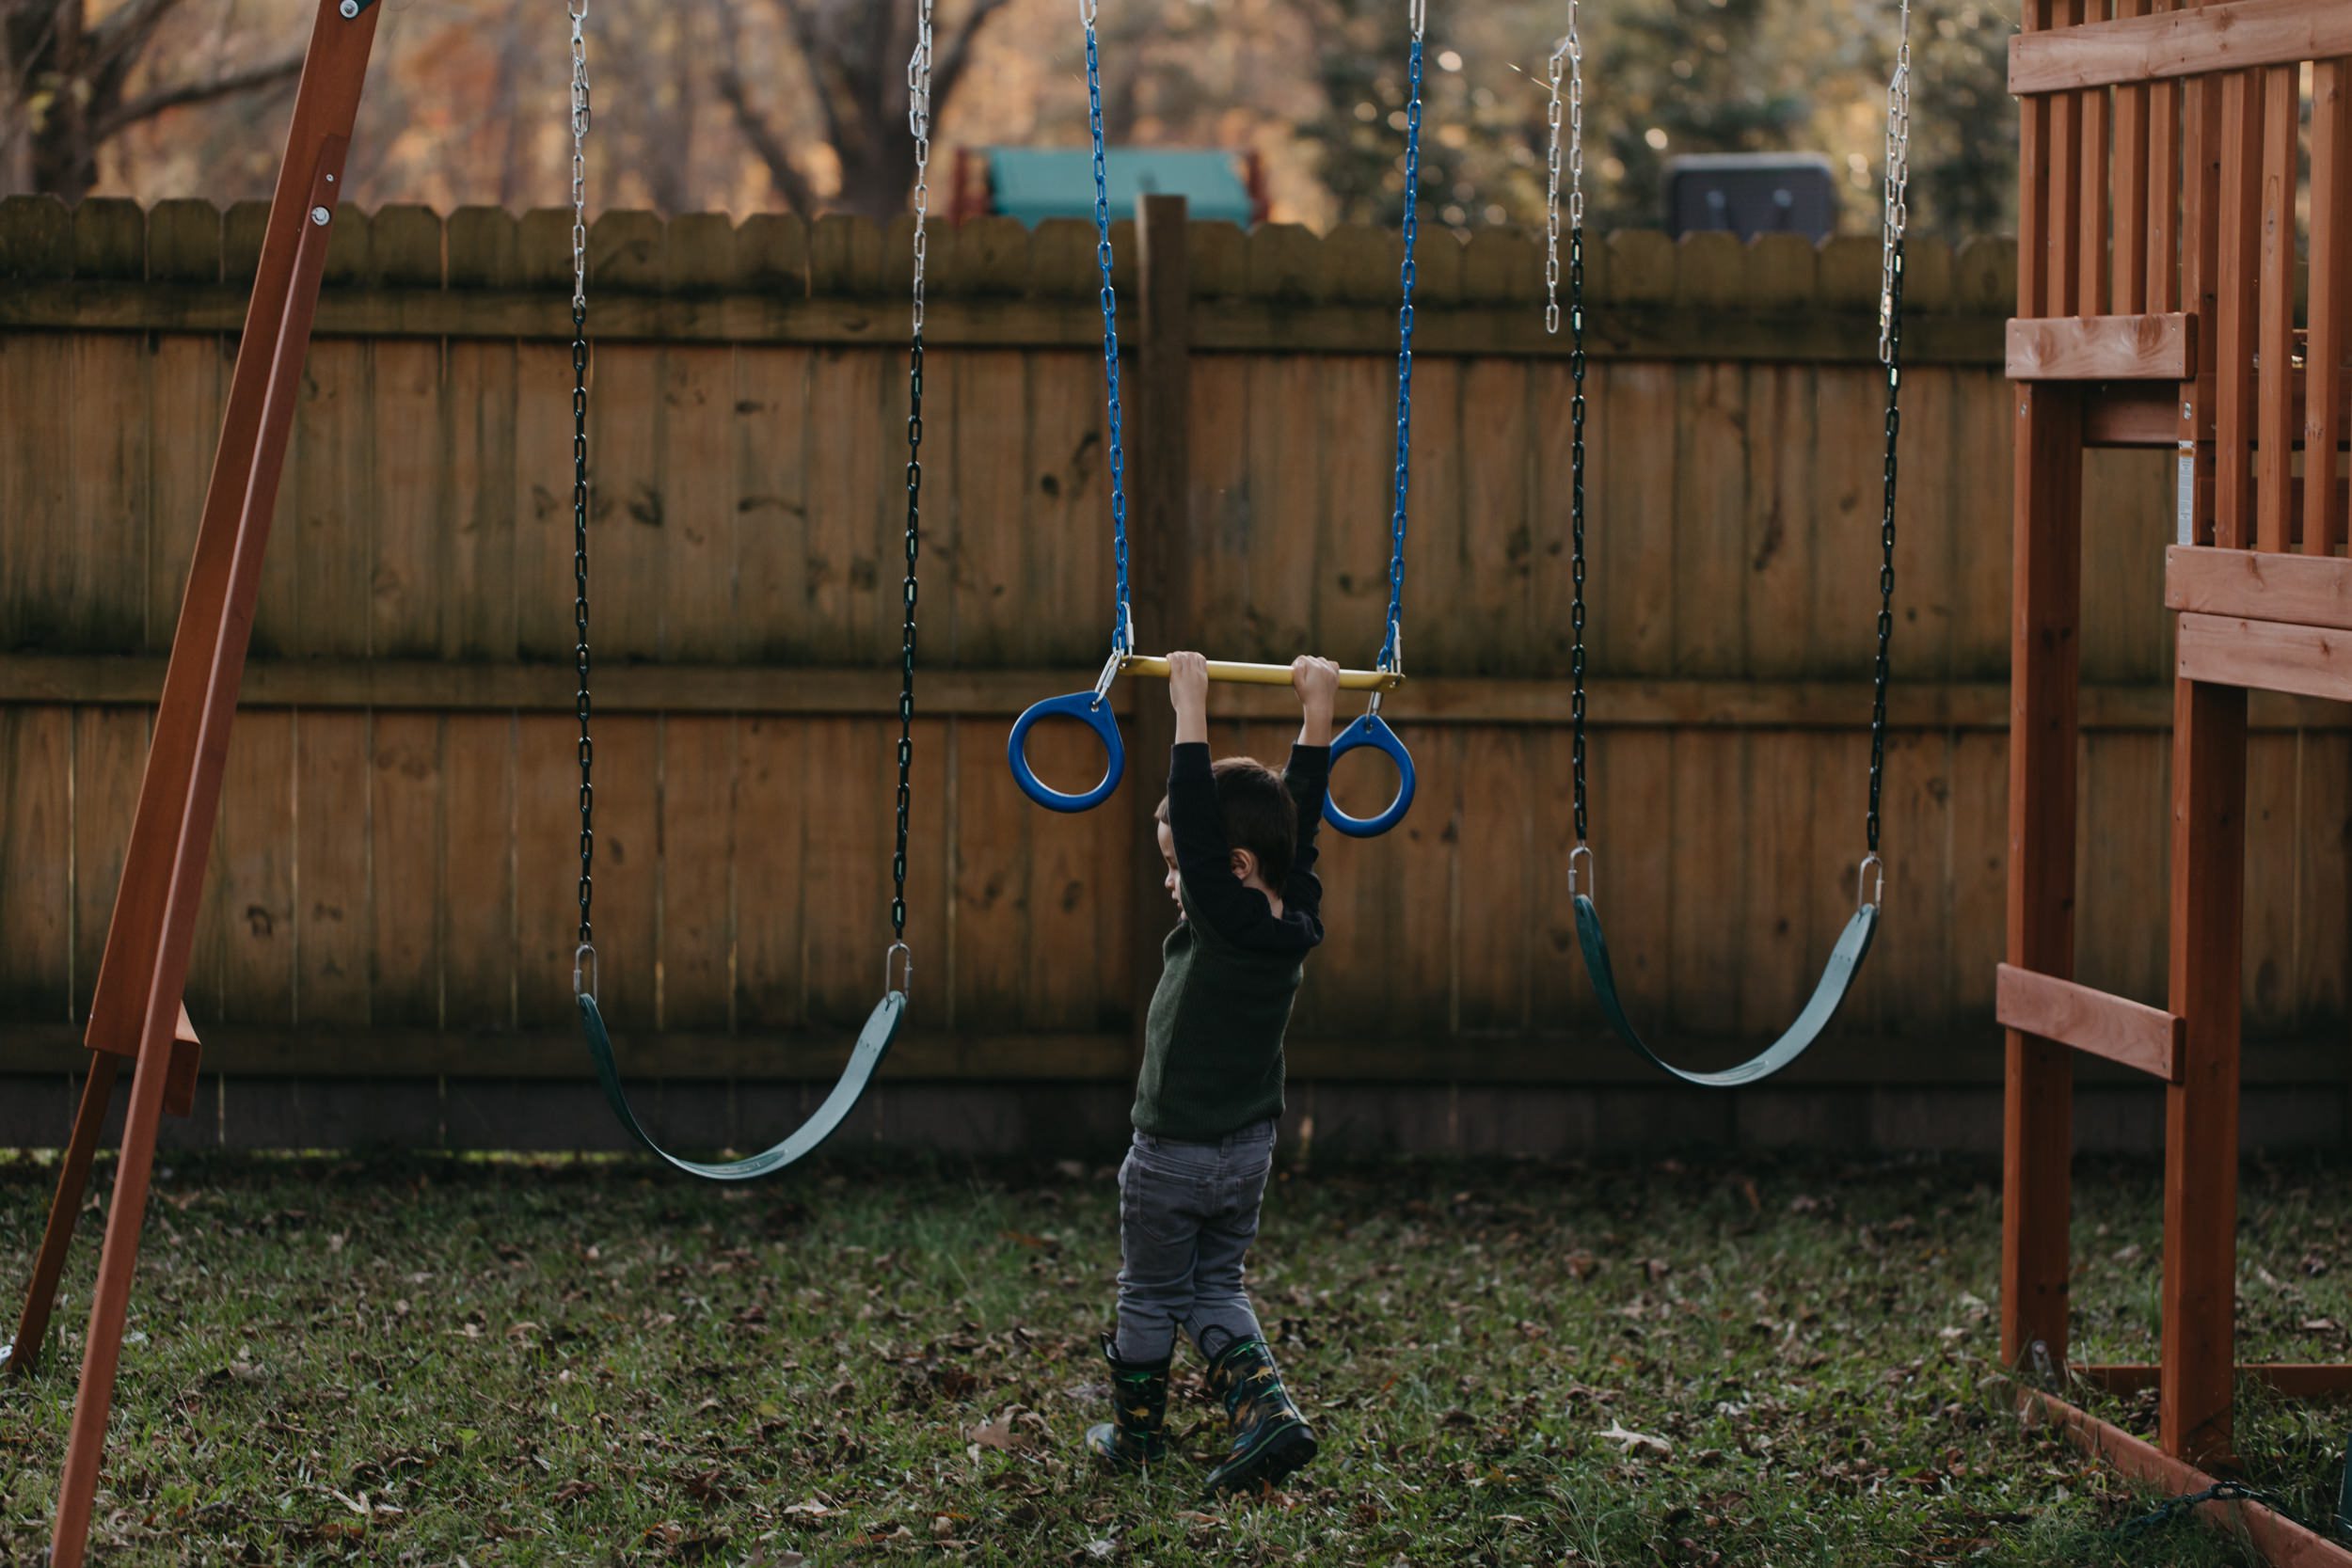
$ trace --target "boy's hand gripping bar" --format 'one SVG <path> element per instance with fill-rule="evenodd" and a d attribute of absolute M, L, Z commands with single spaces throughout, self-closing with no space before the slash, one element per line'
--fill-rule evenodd
<path fill-rule="evenodd" d="M 1019 788 L 1033 801 L 1051 810 L 1069 813 L 1087 811 L 1107 800 L 1124 777 L 1124 747 L 1108 697 L 1109 687 L 1121 672 L 1140 677 L 1167 678 L 1170 667 L 1166 657 L 1113 653 L 1092 689 L 1040 700 L 1018 717 L 1008 738 L 1008 761 Z M 1055 790 L 1037 777 L 1025 754 L 1028 733 L 1040 720 L 1054 716 L 1071 716 L 1093 730 L 1104 744 L 1106 767 L 1099 783 L 1088 790 L 1072 794 Z M 1399 770 L 1399 788 L 1389 807 L 1364 819 L 1347 816 L 1327 798 L 1323 814 L 1337 831 L 1353 837 L 1374 836 L 1391 830 L 1408 811 L 1417 786 L 1410 753 L 1375 708 L 1349 724 L 1331 743 L 1333 766 L 1347 752 L 1370 746 L 1389 755 Z M 1290 665 L 1211 660 L 1206 667 L 1212 682 L 1286 687 L 1293 683 Z M 1383 693 L 1400 688 L 1406 679 L 1400 670 L 1343 670 L 1339 681 L 1340 689 Z"/>

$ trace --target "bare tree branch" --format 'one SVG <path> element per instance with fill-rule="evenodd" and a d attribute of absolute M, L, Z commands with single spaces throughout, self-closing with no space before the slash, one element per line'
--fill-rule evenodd
<path fill-rule="evenodd" d="M 173 108 L 199 104 L 246 92 L 278 86 L 299 75 L 304 56 L 297 55 L 205 81 L 186 83 L 148 92 L 115 108 L 97 122 L 93 129 L 93 139 L 102 142 L 126 129 Z"/>
<path fill-rule="evenodd" d="M 969 65 L 972 48 L 977 34 L 989 17 L 1009 4 L 1011 0 L 977 0 L 936 65 L 931 78 L 935 112 L 946 105 Z"/>
<path fill-rule="evenodd" d="M 773 183 L 790 210 L 806 220 L 815 214 L 816 198 L 811 185 L 790 159 L 789 151 L 768 120 L 749 103 L 744 82 L 731 60 L 716 69 L 714 85 L 723 100 L 728 104 L 738 126 L 769 172 Z"/>

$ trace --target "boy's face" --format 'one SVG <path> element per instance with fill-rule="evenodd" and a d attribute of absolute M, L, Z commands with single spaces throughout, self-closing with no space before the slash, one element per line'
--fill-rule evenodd
<path fill-rule="evenodd" d="M 1165 887 L 1171 900 L 1182 911 L 1182 903 L 1179 889 L 1179 874 L 1171 828 L 1165 820 L 1156 824 L 1157 844 L 1166 864 Z"/>

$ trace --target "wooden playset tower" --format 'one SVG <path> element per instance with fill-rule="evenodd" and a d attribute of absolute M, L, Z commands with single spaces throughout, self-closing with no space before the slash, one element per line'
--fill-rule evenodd
<path fill-rule="evenodd" d="M 2026 0 L 2010 79 L 2022 103 L 2019 305 L 2007 347 L 2016 424 L 2008 935 L 1997 1011 L 2008 1031 L 2002 1344 L 2010 1362 L 2052 1389 L 2066 1371 L 2114 1389 L 2159 1388 L 2160 1424 L 2153 1445 L 2043 1391 L 2026 1397 L 2126 1471 L 2173 1491 L 2198 1488 L 2233 1465 L 2233 1390 L 2241 1375 L 2297 1397 L 2352 1390 L 2352 1367 L 2235 1365 L 2233 1349 L 2249 695 L 2256 689 L 2352 701 L 2352 560 L 2346 560 L 2346 362 L 2352 330 L 2352 4 L 2344 0 Z M 2169 448 L 2177 453 L 2176 515 L 2165 582 L 2176 639 L 2168 1006 L 2152 1008 L 2073 983 L 2084 451 L 2095 447 Z M 2077 1050 L 2126 1064 L 2167 1085 L 2162 1356 L 2158 1366 L 2067 1367 L 2072 1055 Z M 2249 1501 L 2207 1504 L 2236 1518 L 2273 1562 L 2352 1568 L 2352 1553 Z M 2308 281 L 2297 238 L 2308 212 Z"/>

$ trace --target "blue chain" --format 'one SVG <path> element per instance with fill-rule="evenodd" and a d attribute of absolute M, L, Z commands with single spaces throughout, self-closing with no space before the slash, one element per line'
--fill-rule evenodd
<path fill-rule="evenodd" d="M 1090 14 L 1086 24 L 1086 53 L 1095 190 L 1094 214 L 1097 230 L 1107 400 L 1108 447 L 1115 555 L 1116 596 L 1112 646 L 1114 654 L 1128 653 L 1131 621 L 1128 550 L 1125 521 L 1119 356 L 1104 140 L 1096 28 Z"/>
<path fill-rule="evenodd" d="M 1390 563 L 1391 595 L 1385 637 L 1377 666 L 1387 671 L 1399 668 L 1402 609 L 1407 511 L 1413 314 L 1412 296 L 1415 278 L 1414 253 L 1417 225 L 1419 144 L 1422 115 L 1422 97 L 1423 49 L 1422 33 L 1416 25 L 1410 51 L 1403 227 L 1402 299 L 1399 315 L 1400 332 L 1391 560 Z"/>

